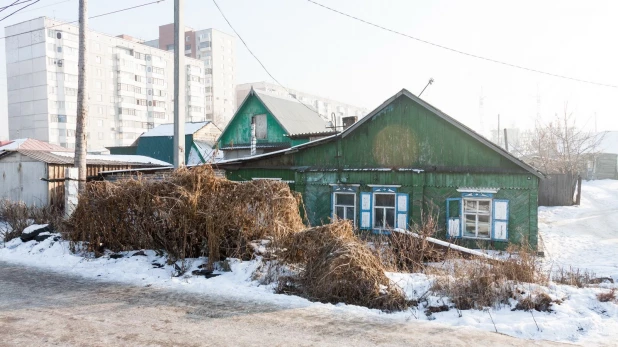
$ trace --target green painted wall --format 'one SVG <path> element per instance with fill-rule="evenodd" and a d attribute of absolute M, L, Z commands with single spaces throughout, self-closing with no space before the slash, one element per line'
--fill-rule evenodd
<path fill-rule="evenodd" d="M 218 142 L 220 147 L 229 146 L 235 144 L 251 144 L 251 119 L 253 115 L 267 114 L 267 139 L 257 140 L 257 144 L 266 143 L 291 143 L 291 140 L 287 137 L 287 133 L 278 122 L 275 118 L 266 108 L 260 100 L 254 95 L 250 95 L 245 102 L 237 112 L 224 131 L 221 135 Z"/>
<path fill-rule="evenodd" d="M 165 136 L 159 136 L 155 137 L 140 137 L 138 144 L 136 154 L 147 156 L 173 164 L 173 137 Z M 193 144 L 193 135 L 185 135 L 185 162 L 188 161 L 189 154 Z"/>
<path fill-rule="evenodd" d="M 324 165 L 325 163 L 339 167 L 425 167 L 429 166 L 446 167 L 470 167 L 497 168 L 520 171 L 520 167 L 451 124 L 435 115 L 409 98 L 401 96 L 369 121 L 363 124 L 338 142 L 311 148 L 297 156 L 297 165 Z"/>
<path fill-rule="evenodd" d="M 376 116 L 360 126 L 344 138 L 301 149 L 294 153 L 248 162 L 228 172 L 228 178 L 233 180 L 242 177 L 280 177 L 287 180 L 294 180 L 294 189 L 302 194 L 307 210 L 307 220 L 312 225 L 327 223 L 331 216 L 331 184 L 360 184 L 360 192 L 372 191 L 368 184 L 400 185 L 397 192 L 410 194 L 410 224 L 421 224 L 421 215 L 430 213 L 431 209 L 439 216 L 440 238 L 446 238 L 446 198 L 462 197 L 457 189 L 463 187 L 499 188 L 494 198 L 509 200 L 509 242 L 520 243 L 525 237 L 536 250 L 537 242 L 537 214 L 538 178 L 513 162 L 403 95 L 394 101 Z M 456 241 L 470 247 L 489 247 L 497 249 L 505 249 L 507 242 L 461 239 Z M 424 172 L 401 171 L 396 168 L 423 168 Z M 384 168 L 380 171 L 359 170 L 370 168 Z M 277 172 L 264 168 L 279 168 Z"/>

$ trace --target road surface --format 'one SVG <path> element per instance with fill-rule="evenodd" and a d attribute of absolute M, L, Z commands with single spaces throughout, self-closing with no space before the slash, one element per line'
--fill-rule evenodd
<path fill-rule="evenodd" d="M 455 328 L 433 323 L 412 320 L 405 324 L 391 320 L 387 316 L 378 318 L 350 315 L 313 307 L 298 309 L 291 309 L 269 304 L 165 290 L 92 280 L 0 262 L 0 346 L 241 346 L 368 346 L 372 345 L 391 346 L 467 346 L 471 345 L 500 346 L 566 346 L 545 341 L 530 341 L 468 328 Z"/>

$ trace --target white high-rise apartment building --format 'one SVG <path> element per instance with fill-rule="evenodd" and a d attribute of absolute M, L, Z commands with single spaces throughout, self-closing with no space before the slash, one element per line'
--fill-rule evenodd
<path fill-rule="evenodd" d="M 90 31 L 88 43 L 88 77 L 87 84 L 89 112 L 87 129 L 88 137 L 88 150 L 99 150 L 108 146 L 123 146 L 132 144 L 138 136 L 157 125 L 173 122 L 173 53 L 144 45 L 139 41 L 124 35 L 117 37 Z M 9 136 L 12 139 L 29 137 L 71 148 L 75 146 L 78 49 L 78 27 L 44 17 L 5 27 L 6 44 Z M 186 121 L 205 121 L 205 95 L 204 64 L 201 60 L 186 58 Z"/>
<path fill-rule="evenodd" d="M 256 82 L 241 84 L 236 86 L 236 93 L 237 107 L 239 107 L 251 89 L 275 96 L 292 99 L 295 98 L 305 104 L 312 106 L 325 120 L 330 121 L 336 120 L 338 126 L 342 125 L 342 118 L 349 117 L 356 117 L 357 120 L 365 116 L 368 112 L 366 108 L 351 105 L 341 102 L 311 94 L 294 89 L 286 89 L 276 84 L 265 82 Z"/>
<path fill-rule="evenodd" d="M 203 61 L 206 69 L 205 80 L 206 80 L 205 99 L 206 119 L 212 121 L 219 127 L 223 129 L 233 116 L 236 110 L 235 75 L 236 60 L 235 55 L 235 37 L 215 29 L 194 30 L 189 27 L 185 27 L 185 55 Z M 168 51 L 174 51 L 174 23 L 159 26 L 159 38 L 144 43 Z"/>

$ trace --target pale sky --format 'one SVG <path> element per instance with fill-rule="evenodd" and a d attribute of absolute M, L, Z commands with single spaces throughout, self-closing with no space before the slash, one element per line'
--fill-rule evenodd
<path fill-rule="evenodd" d="M 618 89 L 591 85 L 537 74 L 474 59 L 393 34 L 344 17 L 302 0 L 217 0 L 228 18 L 262 62 L 280 82 L 290 87 L 372 109 L 404 87 L 417 95 L 432 76 L 436 82 L 426 90 L 422 98 L 453 117 L 479 131 L 481 90 L 484 97 L 484 128 L 495 128 L 498 113 L 503 126 L 530 127 L 539 112 L 544 119 L 563 112 L 565 102 L 576 116 L 579 124 L 593 130 L 597 126 L 599 131 L 618 130 Z M 618 1 L 526 1 L 505 1 L 315 0 L 341 11 L 422 39 L 470 53 L 553 73 L 618 86 L 618 51 L 614 38 L 618 30 Z M 173 0 L 167 0 L 162 3 L 91 20 L 90 28 L 113 35 L 122 33 L 146 39 L 156 39 L 159 25 L 173 22 Z M 77 19 L 77 0 L 43 0 L 27 9 L 50 6 L 17 14 L 3 21 L 3 27 L 40 16 L 47 16 L 69 21 Z M 187 25 L 196 29 L 213 28 L 233 33 L 210 0 L 185 0 Z M 271 79 L 237 39 L 237 84 Z M 4 40 L 0 40 L 0 140 L 8 135 L 6 119 L 6 68 Z M 144 3 L 150 0 L 90 0 L 90 16 Z M 11 0 L 0 0 L 1 5 L 10 4 Z"/>

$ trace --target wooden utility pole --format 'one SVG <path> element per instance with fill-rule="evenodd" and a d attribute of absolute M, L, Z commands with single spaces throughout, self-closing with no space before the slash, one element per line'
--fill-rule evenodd
<path fill-rule="evenodd" d="M 184 0 L 174 0 L 174 155 L 173 153 L 174 167 L 177 169 L 185 165 L 185 100 L 185 87 L 186 74 L 184 61 L 185 53 L 185 42 L 184 11 Z"/>
<path fill-rule="evenodd" d="M 77 114 L 76 127 L 76 133 L 75 154 L 74 159 L 75 165 L 78 170 L 78 190 L 81 194 L 85 188 L 87 172 L 86 162 L 87 148 L 87 135 L 86 130 L 88 111 L 87 74 L 87 0 L 79 0 L 79 47 L 78 70 Z"/>

